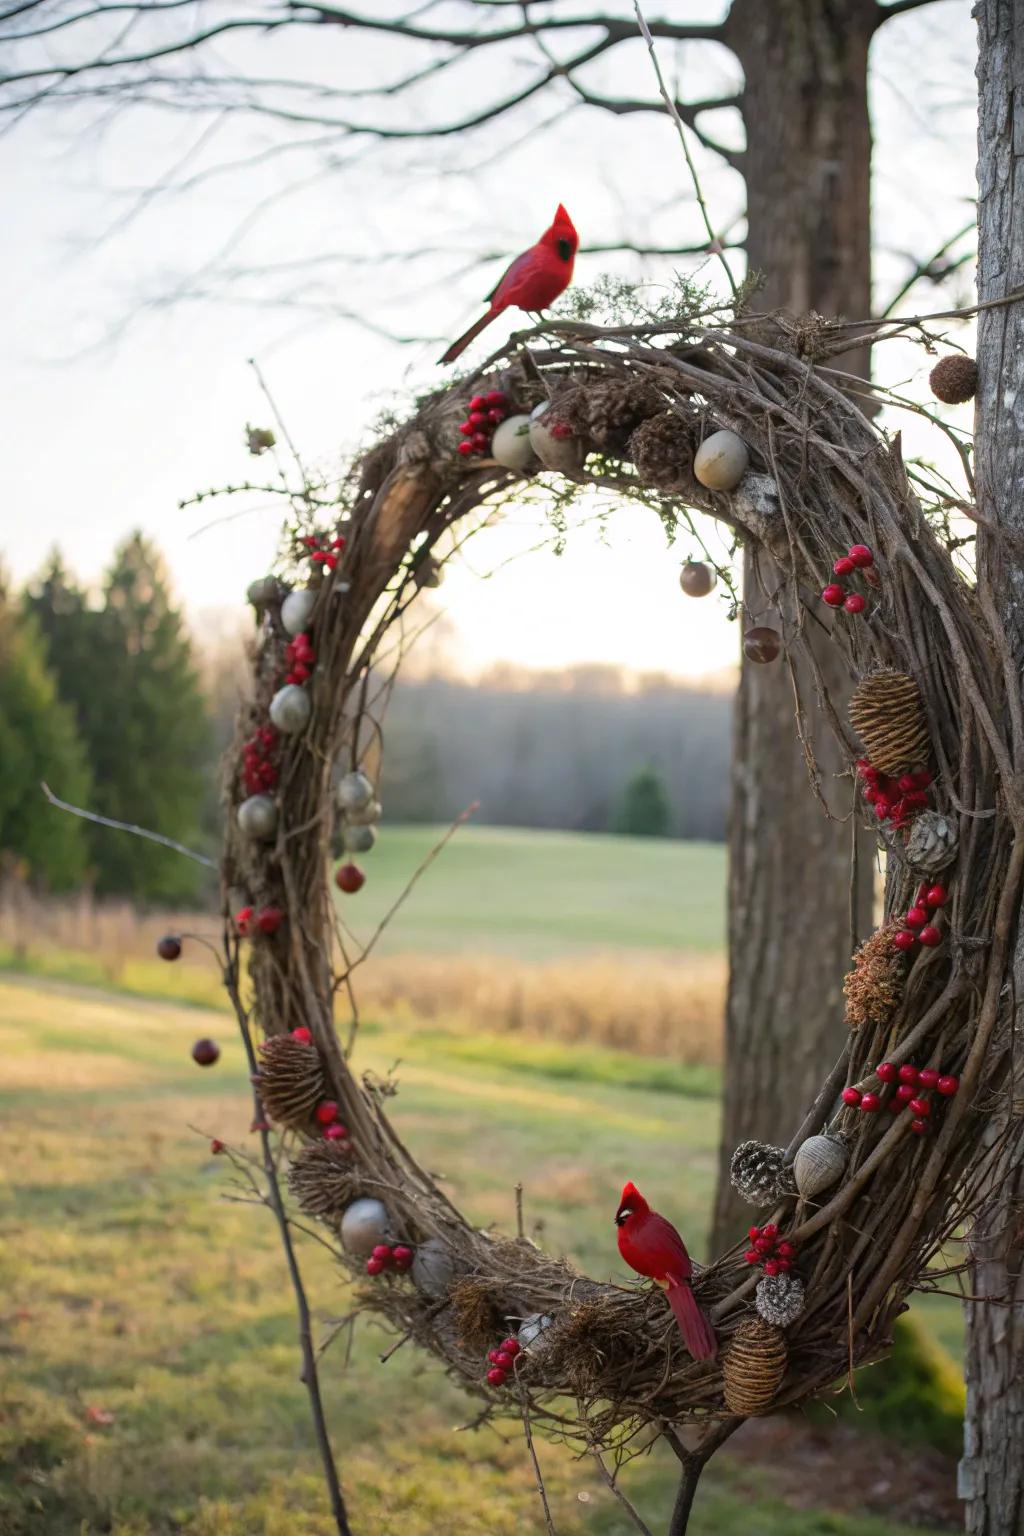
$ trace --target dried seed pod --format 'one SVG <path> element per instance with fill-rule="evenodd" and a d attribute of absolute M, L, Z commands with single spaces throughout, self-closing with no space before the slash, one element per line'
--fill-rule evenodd
<path fill-rule="evenodd" d="M 846 998 L 845 1021 L 851 1029 L 873 1024 L 883 1025 L 889 1022 L 903 994 L 904 972 L 898 954 L 894 953 L 892 941 L 896 923 L 888 923 L 873 933 L 855 953 L 852 970 L 844 977 L 843 990 Z"/>
<path fill-rule="evenodd" d="M 334 1223 L 352 1202 L 358 1187 L 353 1173 L 350 1144 L 342 1141 L 321 1141 L 305 1146 L 293 1160 L 288 1170 L 288 1188 L 305 1214 Z"/>
<path fill-rule="evenodd" d="M 763 1320 L 780 1328 L 785 1328 L 794 1322 L 803 1311 L 805 1300 L 804 1285 L 798 1277 L 786 1272 L 773 1276 L 766 1276 L 758 1283 L 755 1293 L 755 1304 L 759 1315 Z"/>
<path fill-rule="evenodd" d="M 271 1119 L 290 1128 L 301 1129 L 307 1125 L 317 1104 L 325 1097 L 325 1085 L 320 1057 L 316 1048 L 289 1035 L 269 1037 L 260 1047 L 259 1093 L 265 1110 Z"/>
<path fill-rule="evenodd" d="M 730 1412 L 746 1416 L 755 1416 L 769 1411 L 785 1376 L 788 1360 L 786 1339 L 781 1329 L 759 1317 L 746 1320 L 739 1325 L 723 1357 L 722 1368 L 725 1403 Z"/>
<path fill-rule="evenodd" d="M 919 688 L 913 677 L 890 669 L 883 669 L 864 676 L 853 693 L 849 708 L 850 723 L 864 745 L 871 764 L 883 774 L 894 776 L 931 759 L 930 739 Z"/>
<path fill-rule="evenodd" d="M 958 354 L 951 354 L 940 360 L 931 371 L 929 378 L 930 387 L 936 398 L 945 403 L 954 404 L 963 403 L 973 398 L 976 393 L 978 384 L 978 367 L 974 359 Z"/>
<path fill-rule="evenodd" d="M 848 1156 L 845 1146 L 833 1138 L 823 1135 L 815 1135 L 803 1142 L 797 1151 L 794 1161 L 793 1170 L 797 1191 L 802 1197 L 810 1199 L 836 1184 L 846 1169 Z"/>
<path fill-rule="evenodd" d="M 911 825 L 906 846 L 906 856 L 911 867 L 925 874 L 934 874 L 944 869 L 956 858 L 958 842 L 958 831 L 956 823 L 939 812 L 927 811 L 920 814 Z"/>

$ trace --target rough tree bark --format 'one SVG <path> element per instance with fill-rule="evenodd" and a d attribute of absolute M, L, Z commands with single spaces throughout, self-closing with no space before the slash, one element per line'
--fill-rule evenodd
<path fill-rule="evenodd" d="M 967 1305 L 967 1413 L 960 1485 L 969 1536 L 1021 1536 L 1024 1531 L 1024 1164 L 1004 1153 L 993 1170 L 988 1203 L 971 1236 L 972 1295 L 1002 1299 Z M 973 9 L 979 25 L 979 254 L 978 287 L 980 301 L 1000 300 L 1024 285 L 1024 0 L 979 0 Z M 976 462 L 979 508 L 984 519 L 1024 536 L 1024 301 L 981 312 L 978 328 L 979 389 L 976 416 Z M 1018 547 L 997 536 L 979 536 L 979 584 L 996 605 L 1006 625 L 1019 675 L 1024 675 L 1024 568 Z M 989 1119 L 983 1139 L 989 1148 L 998 1145 L 1003 1113 L 1021 1113 L 1020 1099 Z M 1016 983 L 1018 1009 L 1024 999 L 1024 932 L 1017 938 Z"/>
<path fill-rule="evenodd" d="M 726 1025 L 726 1073 L 722 1147 L 711 1247 L 735 1242 L 751 1214 L 729 1185 L 728 1162 L 737 1143 L 751 1137 L 784 1144 L 792 1133 L 793 1105 L 811 1098 L 843 1039 L 841 979 L 848 966 L 851 938 L 847 880 L 852 830 L 849 822 L 827 821 L 809 789 L 806 765 L 793 727 L 794 693 L 787 668 L 744 663 L 735 709 L 730 837 L 729 918 L 730 973 Z M 766 279 L 759 305 L 854 318 L 870 314 L 870 125 L 867 94 L 868 49 L 880 16 L 873 0 L 733 0 L 727 39 L 746 71 L 743 110 L 747 131 L 748 263 Z M 848 779 L 832 779 L 848 767 L 823 731 L 814 748 L 833 811 L 845 818 L 853 801 Z M 870 927 L 873 853 L 865 841 L 859 864 L 857 927 L 862 936 Z M 760 591 L 762 582 L 771 590 L 771 574 L 762 563 L 760 578 L 746 561 L 745 594 L 758 623 L 773 623 L 774 612 Z M 815 651 L 829 688 L 841 699 L 849 687 L 833 647 L 823 633 Z M 867 377 L 867 351 L 845 358 L 843 367 Z M 800 690 L 811 709 L 815 694 L 808 671 L 800 670 Z"/>

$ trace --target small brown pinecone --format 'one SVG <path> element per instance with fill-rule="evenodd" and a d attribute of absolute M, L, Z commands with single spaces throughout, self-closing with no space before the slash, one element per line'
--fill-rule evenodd
<path fill-rule="evenodd" d="M 952 354 L 941 359 L 930 372 L 929 381 L 932 392 L 938 400 L 948 404 L 957 404 L 969 401 L 976 393 L 978 382 L 978 368 L 974 359 L 958 354 Z"/>
<path fill-rule="evenodd" d="M 300 1129 L 307 1125 L 317 1104 L 325 1095 L 325 1085 L 319 1054 L 314 1045 L 296 1040 L 289 1035 L 270 1036 L 260 1047 L 259 1094 L 264 1107 L 271 1119 L 285 1126 Z"/>
<path fill-rule="evenodd" d="M 685 421 L 673 411 L 663 411 L 643 422 L 633 433 L 629 440 L 628 451 L 635 464 L 640 478 L 655 489 L 670 492 L 685 491 L 695 486 L 693 474 L 694 443 Z"/>
<path fill-rule="evenodd" d="M 324 1141 L 310 1143 L 296 1155 L 289 1167 L 287 1176 L 289 1189 L 305 1214 L 327 1221 L 338 1220 L 358 1192 L 358 1184 L 352 1169 L 350 1144 L 346 1141 Z"/>
<path fill-rule="evenodd" d="M 723 1357 L 722 1367 L 725 1402 L 730 1412 L 746 1416 L 755 1416 L 769 1411 L 785 1376 L 788 1360 L 786 1339 L 781 1329 L 758 1316 L 746 1320 L 739 1325 Z"/>
<path fill-rule="evenodd" d="M 893 950 L 892 939 L 897 923 L 891 922 L 876 930 L 859 948 L 853 958 L 853 968 L 844 978 L 843 989 L 846 998 L 845 1021 L 851 1029 L 874 1024 L 884 1025 L 889 1022 L 903 993 L 903 967 L 898 953 Z"/>
<path fill-rule="evenodd" d="M 883 774 L 894 776 L 929 761 L 931 756 L 930 740 L 919 688 L 913 677 L 890 669 L 882 669 L 864 677 L 853 693 L 849 707 L 849 721 L 863 743 L 870 763 Z"/>

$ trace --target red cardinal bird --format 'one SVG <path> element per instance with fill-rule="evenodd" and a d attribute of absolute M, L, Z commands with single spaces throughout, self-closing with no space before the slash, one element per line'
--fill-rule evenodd
<path fill-rule="evenodd" d="M 546 308 L 564 291 L 571 281 L 579 237 L 566 210 L 560 203 L 550 227 L 533 246 L 515 258 L 488 297 L 490 309 L 451 345 L 439 361 L 442 365 L 453 362 L 479 333 L 499 314 L 508 307 L 517 307 L 525 311 L 537 312 Z"/>
<path fill-rule="evenodd" d="M 630 1267 L 664 1287 L 687 1349 L 696 1360 L 713 1359 L 717 1351 L 717 1341 L 710 1323 L 698 1304 L 691 1288 L 692 1263 L 680 1235 L 666 1219 L 651 1210 L 647 1202 L 632 1183 L 628 1182 L 624 1188 L 615 1220 L 618 1227 L 618 1247 L 621 1256 Z"/>

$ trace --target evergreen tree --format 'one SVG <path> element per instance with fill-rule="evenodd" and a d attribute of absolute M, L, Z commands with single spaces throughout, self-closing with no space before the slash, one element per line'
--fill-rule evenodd
<path fill-rule="evenodd" d="M 614 830 L 619 833 L 637 836 L 667 836 L 670 830 L 671 808 L 663 781 L 653 766 L 649 764 L 636 772 L 627 785 L 614 821 Z"/>
<path fill-rule="evenodd" d="M 47 664 L 46 645 L 35 619 L 11 602 L 0 579 L 0 738 L 3 742 L 3 771 L 0 775 L 0 856 L 24 866 L 32 882 L 57 891 L 82 883 L 88 867 L 87 823 L 51 807 L 40 789 L 44 779 L 56 794 L 80 806 L 90 800 L 91 782 L 86 753 L 77 733 L 73 711 L 59 700 L 56 682 Z"/>

